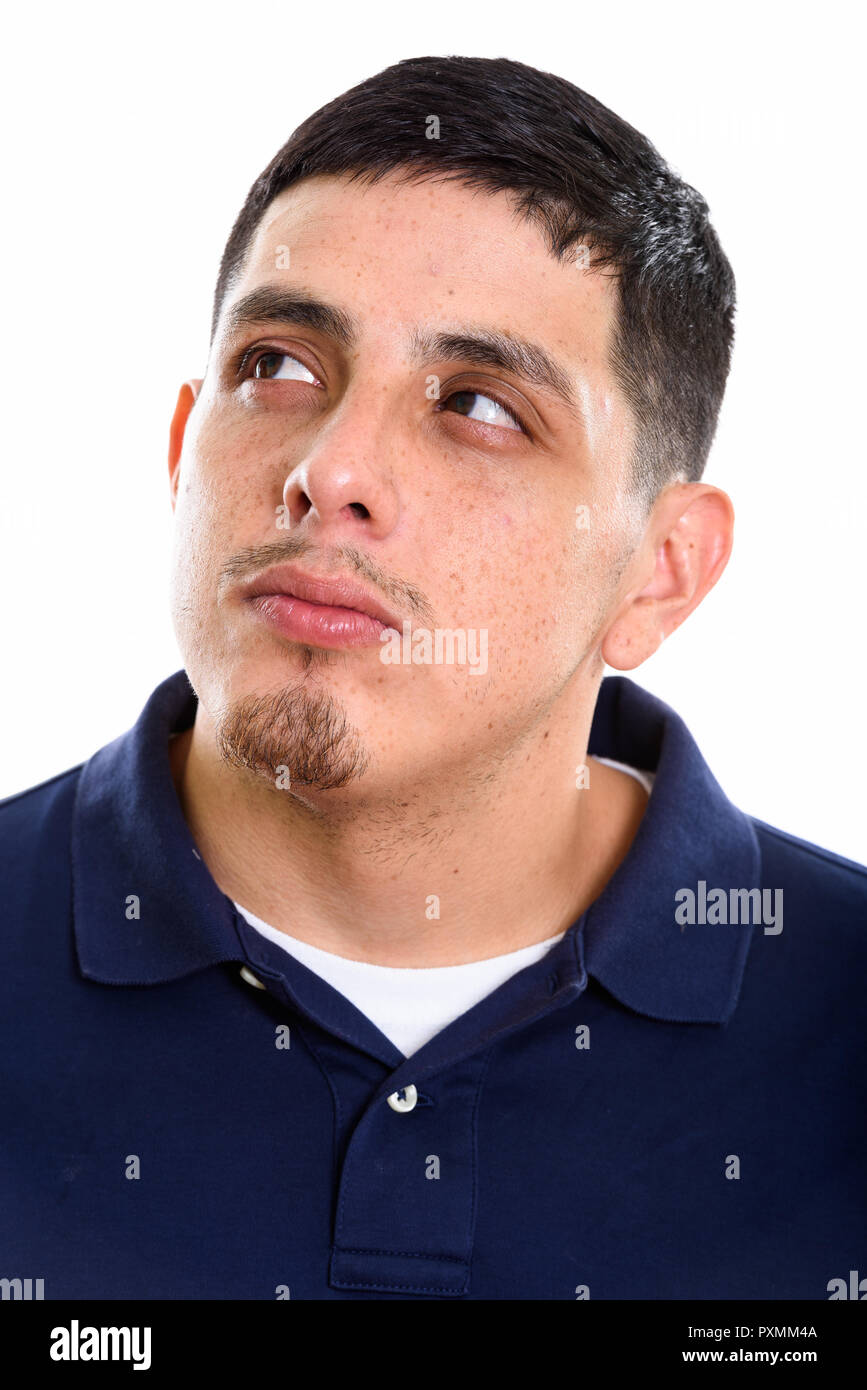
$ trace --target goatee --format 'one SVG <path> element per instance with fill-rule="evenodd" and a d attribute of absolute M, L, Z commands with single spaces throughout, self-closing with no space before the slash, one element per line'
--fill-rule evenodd
<path fill-rule="evenodd" d="M 259 696 L 247 696 L 227 708 L 217 725 L 217 744 L 221 757 L 229 764 L 246 769 L 270 780 L 277 786 L 305 787 L 327 790 L 343 788 L 363 774 L 368 762 L 358 731 L 351 725 L 337 702 L 328 694 L 298 686 Z"/>

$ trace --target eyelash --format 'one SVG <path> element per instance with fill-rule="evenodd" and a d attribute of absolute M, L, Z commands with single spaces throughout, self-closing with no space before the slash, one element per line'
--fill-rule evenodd
<path fill-rule="evenodd" d="M 435 408 L 439 411 L 443 411 L 444 404 L 455 395 L 465 394 L 478 395 L 491 400 L 501 408 L 518 426 L 521 432 L 529 437 L 529 432 L 521 417 L 511 405 L 491 390 L 472 387 L 460 387 L 452 391 L 439 402 Z M 488 422 L 473 421 L 469 423 L 484 424 Z M 499 427 L 487 425 L 490 429 Z"/>
<path fill-rule="evenodd" d="M 283 348 L 272 346 L 253 345 L 245 350 L 238 361 L 235 370 L 236 378 L 240 380 L 245 374 L 246 370 L 251 365 L 255 366 L 261 358 L 268 356 L 279 356 L 292 357 L 306 367 L 314 376 L 319 375 L 296 353 L 288 352 Z"/>
<path fill-rule="evenodd" d="M 493 401 L 515 421 L 521 433 L 530 438 L 530 432 L 521 416 L 512 405 L 491 390 L 487 389 L 483 390 L 472 387 L 459 387 L 437 402 L 435 409 L 444 414 L 443 406 L 454 396 L 460 394 L 477 394 Z M 301 357 L 284 349 L 272 346 L 253 345 L 243 352 L 236 366 L 236 376 L 238 380 L 245 376 L 247 368 L 255 366 L 259 359 L 271 355 L 293 357 L 308 369 L 313 375 L 317 375 Z M 487 422 L 469 421 L 473 424 L 484 424 Z M 499 428 L 488 424 L 487 428 Z"/>

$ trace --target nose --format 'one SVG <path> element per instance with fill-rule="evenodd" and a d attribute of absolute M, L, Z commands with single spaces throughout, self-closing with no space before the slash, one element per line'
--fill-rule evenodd
<path fill-rule="evenodd" d="M 393 464 L 396 442 L 384 419 L 369 406 L 344 402 L 339 417 L 335 417 L 319 432 L 302 459 L 289 473 L 283 486 L 283 501 L 290 528 L 315 531 L 318 539 L 346 538 L 348 533 L 358 540 L 377 540 L 388 536 L 397 526 L 400 514 L 400 502 Z"/>

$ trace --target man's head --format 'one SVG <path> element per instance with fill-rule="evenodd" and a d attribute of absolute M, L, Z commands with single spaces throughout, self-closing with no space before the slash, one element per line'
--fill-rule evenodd
<path fill-rule="evenodd" d="M 282 190 L 311 175 L 351 175 L 366 182 L 400 170 L 405 177 L 447 176 L 469 187 L 513 193 L 516 208 L 539 227 L 555 259 L 583 266 L 588 261 L 617 275 L 619 294 L 611 346 L 611 367 L 638 423 L 636 481 L 651 496 L 678 474 L 693 481 L 700 477 L 712 442 L 729 366 L 735 299 L 734 276 L 709 220 L 706 201 L 672 171 L 648 140 L 598 101 L 561 78 L 506 59 L 448 57 L 405 60 L 362 83 L 310 116 L 293 134 L 253 184 L 224 250 L 213 305 L 212 340 L 228 290 L 236 281 L 263 214 Z"/>
<path fill-rule="evenodd" d="M 299 128 L 252 187 L 224 252 L 215 300 L 206 380 L 182 389 L 173 425 L 170 464 L 178 514 L 174 616 L 185 664 L 225 756 L 276 780 L 279 765 L 297 790 L 364 784 L 397 790 L 411 779 L 500 762 L 582 702 L 601 677 L 603 659 L 623 670 L 639 664 L 703 597 L 729 556 L 731 511 L 725 495 L 698 483 L 712 439 L 729 363 L 734 296 L 732 275 L 698 195 L 675 176 L 643 136 L 562 79 L 504 60 L 430 58 L 400 63 L 325 107 Z M 329 601 L 371 613 L 380 626 L 325 630 L 305 600 Z M 377 640 L 383 625 L 423 635 L 391 647 Z M 360 585 L 359 595 L 316 588 L 327 580 Z M 276 587 L 265 573 L 282 560 Z"/>

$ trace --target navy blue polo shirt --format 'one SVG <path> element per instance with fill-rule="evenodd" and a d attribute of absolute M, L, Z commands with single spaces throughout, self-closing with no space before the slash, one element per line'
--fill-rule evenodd
<path fill-rule="evenodd" d="M 0 804 L 2 927 L 0 934 L 0 1149 L 0 1279 L 43 1279 L 45 1299 L 828 1299 L 830 1281 L 866 1271 L 864 977 L 867 870 L 743 815 L 722 793 L 683 722 L 669 707 L 623 677 L 602 682 L 589 751 L 656 773 L 653 792 L 630 852 L 601 895 L 542 960 L 520 971 L 407 1059 L 346 997 L 247 924 L 211 878 L 183 818 L 169 771 L 168 735 L 192 725 L 197 700 L 181 671 L 155 689 L 134 728 L 77 768 Z"/>

